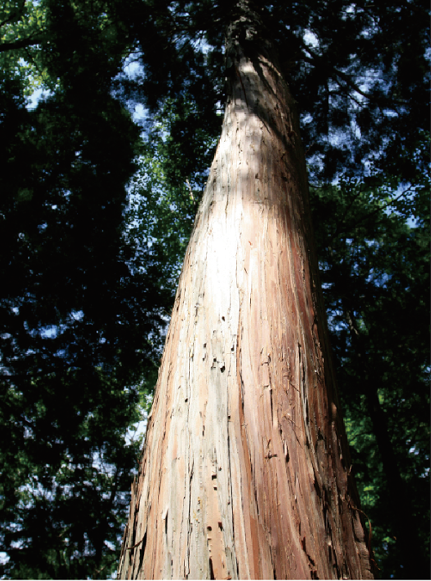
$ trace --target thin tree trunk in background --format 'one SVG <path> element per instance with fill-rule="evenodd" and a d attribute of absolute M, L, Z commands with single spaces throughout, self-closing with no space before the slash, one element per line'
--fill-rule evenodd
<path fill-rule="evenodd" d="M 360 362 L 366 379 L 364 389 L 370 419 L 373 427 L 373 431 L 381 458 L 389 496 L 393 506 L 396 507 L 396 518 L 394 522 L 394 528 L 398 559 L 396 579 L 425 579 L 430 578 L 429 561 L 423 553 L 418 532 L 419 528 L 415 518 L 408 489 L 399 469 L 397 458 L 391 440 L 386 416 L 379 399 L 378 389 L 379 385 L 379 378 L 373 370 L 368 368 L 365 344 L 365 339 L 360 333 L 354 313 L 346 305 L 344 300 L 343 307 L 347 322 L 349 326 L 354 353 Z M 404 571 L 403 563 L 410 563 L 408 571 Z"/>
<path fill-rule="evenodd" d="M 255 10 L 247 0 L 239 0 L 227 34 L 228 98 L 222 132 L 186 255 L 161 366 L 138 477 L 133 486 L 129 521 L 125 532 L 119 567 L 120 578 L 228 579 L 371 578 L 370 561 L 350 467 L 348 447 L 337 398 L 311 232 L 305 164 L 294 105 Z"/>

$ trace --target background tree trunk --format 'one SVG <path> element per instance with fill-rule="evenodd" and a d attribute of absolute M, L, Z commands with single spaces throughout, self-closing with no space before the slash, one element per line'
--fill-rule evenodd
<path fill-rule="evenodd" d="M 355 485 L 351 477 L 348 447 L 338 403 L 313 245 L 307 194 L 306 170 L 294 105 L 256 11 L 244 0 L 238 2 L 228 29 L 226 50 L 229 90 L 222 132 L 186 255 L 164 353 L 138 477 L 133 487 L 129 522 L 125 532 L 119 568 L 120 578 L 264 579 L 315 578 L 371 578 L 369 553 L 365 542 Z"/>
<path fill-rule="evenodd" d="M 351 339 L 355 354 L 359 359 L 366 380 L 364 386 L 369 416 L 371 420 L 376 441 L 382 460 L 383 469 L 392 504 L 396 509 L 398 516 L 395 523 L 398 562 L 397 566 L 398 572 L 397 579 L 406 578 L 403 569 L 407 563 L 412 560 L 410 555 L 415 555 L 414 564 L 409 567 L 409 578 L 425 579 L 429 577 L 429 560 L 422 554 L 420 538 L 418 534 L 419 527 L 415 517 L 408 488 L 402 478 L 388 428 L 385 413 L 380 403 L 378 390 L 379 384 L 379 378 L 370 366 L 368 361 L 363 337 L 360 332 L 354 313 L 349 308 L 344 301 L 343 305 L 345 314 L 350 330 Z"/>

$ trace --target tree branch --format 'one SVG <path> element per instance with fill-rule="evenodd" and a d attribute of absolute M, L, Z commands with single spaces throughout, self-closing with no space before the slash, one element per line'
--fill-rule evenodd
<path fill-rule="evenodd" d="M 369 100 L 370 102 L 374 102 L 381 106 L 390 107 L 395 110 L 395 105 L 406 105 L 407 101 L 400 101 L 386 97 L 379 98 L 374 95 L 365 92 L 354 82 L 350 76 L 334 67 L 335 66 L 329 66 L 330 70 L 338 77 L 344 81 L 347 85 L 357 93 Z M 305 57 L 306 62 L 316 66 L 319 61 L 324 59 L 309 49 L 309 47 L 302 41 L 302 47 L 309 56 L 309 58 Z M 344 88 L 337 79 L 335 79 L 341 88 Z"/>
<path fill-rule="evenodd" d="M 31 36 L 27 38 L 18 40 L 13 42 L 7 42 L 0 44 L 0 53 L 5 52 L 11 50 L 15 50 L 41 44 L 47 40 L 46 36 L 40 33 L 35 36 Z"/>
<path fill-rule="evenodd" d="M 383 211 L 388 207 L 395 204 L 399 200 L 414 187 L 411 184 L 408 188 L 403 191 L 395 198 L 383 205 L 361 217 L 354 226 L 355 230 L 358 226 L 358 225 L 372 216 Z M 339 237 L 347 233 L 346 231 L 342 231 L 336 235 Z"/>

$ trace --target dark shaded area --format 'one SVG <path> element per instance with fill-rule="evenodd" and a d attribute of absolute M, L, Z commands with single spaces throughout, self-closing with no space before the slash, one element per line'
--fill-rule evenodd
<path fill-rule="evenodd" d="M 1 469 L 0 490 L 1 549 L 10 558 L 0 571 L 9 578 L 96 578 L 109 576 L 117 558 L 118 540 L 129 501 L 130 484 L 140 443 L 125 440 L 128 428 L 140 419 L 141 384 L 144 376 L 153 373 L 153 359 L 158 356 L 160 329 L 165 325 L 160 313 L 172 301 L 171 292 L 159 286 L 160 264 L 155 252 L 145 252 L 124 239 L 126 187 L 135 170 L 140 136 L 125 107 L 111 96 L 112 78 L 119 72 L 126 44 L 112 33 L 110 41 L 95 24 L 96 15 L 85 5 L 79 14 L 68 3 L 46 2 L 49 40 L 37 61 L 57 83 L 49 95 L 31 112 L 24 106 L 25 77 L 5 67 L 6 76 L 0 78 L 0 208 L 1 280 L 0 311 L 1 331 L 0 406 Z"/>

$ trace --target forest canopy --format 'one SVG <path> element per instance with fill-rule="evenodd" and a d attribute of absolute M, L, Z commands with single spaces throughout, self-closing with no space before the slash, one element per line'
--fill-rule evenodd
<path fill-rule="evenodd" d="M 135 428 L 148 411 L 182 261 L 222 124 L 226 70 L 223 35 L 233 2 L 146 0 L 5 0 L 0 11 L 0 158 L 1 388 L 0 571 L 4 578 L 109 578 L 115 569 L 141 442 Z M 310 193 L 321 277 L 344 414 L 363 511 L 371 524 L 373 553 L 382 578 L 426 578 L 429 574 L 429 267 L 429 88 L 428 8 L 422 0 L 305 2 L 261 2 L 262 15 L 277 48 L 283 73 L 297 102 L 309 175 Z M 145 117 L 135 115 L 137 106 L 144 106 Z"/>

